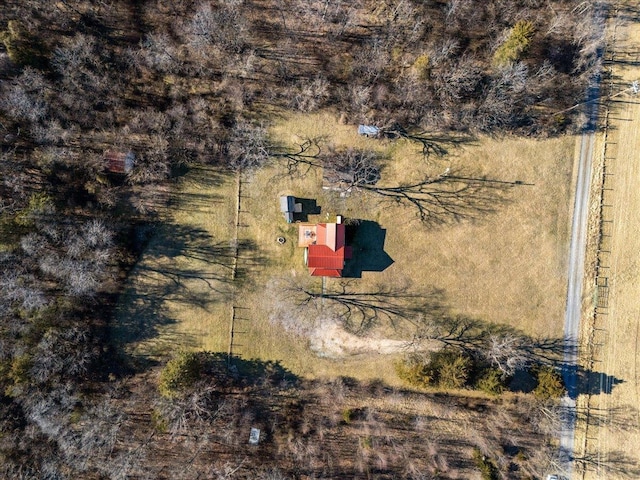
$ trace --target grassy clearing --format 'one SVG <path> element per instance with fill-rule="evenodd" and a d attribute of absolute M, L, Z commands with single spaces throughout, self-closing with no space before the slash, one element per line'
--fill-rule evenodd
<path fill-rule="evenodd" d="M 544 140 L 483 138 L 470 145 L 451 151 L 447 159 L 432 159 L 425 163 L 414 144 L 406 141 L 386 142 L 358 137 L 353 126 L 339 125 L 328 113 L 314 118 L 298 116 L 280 124 L 273 132 L 284 136 L 288 132 L 296 132 L 298 136 L 330 135 L 337 146 L 355 145 L 364 148 L 374 148 L 393 160 L 387 163 L 384 173 L 387 184 L 418 177 L 425 171 L 435 175 L 448 167 L 461 168 L 470 175 L 525 183 L 510 192 L 510 203 L 500 207 L 496 213 L 473 222 L 464 222 L 453 226 L 428 229 L 419 224 L 410 210 L 392 205 L 376 208 L 358 205 L 356 200 L 343 203 L 347 214 L 378 221 L 387 231 L 385 249 L 394 260 L 394 265 L 383 273 L 365 273 L 363 282 L 397 284 L 409 279 L 415 287 L 432 286 L 444 289 L 448 305 L 457 312 L 490 321 L 506 323 L 534 335 L 561 335 L 565 294 L 565 259 L 569 238 L 569 219 L 571 203 L 570 186 L 575 142 L 572 137 Z"/>
<path fill-rule="evenodd" d="M 233 290 L 231 285 L 232 243 L 235 233 L 235 206 L 236 184 L 233 176 L 207 169 L 195 169 L 181 181 L 177 195 L 169 212 L 164 213 L 164 225 L 158 229 L 148 233 L 150 239 L 143 256 L 132 272 L 117 309 L 116 327 L 113 333 L 116 340 L 132 353 L 153 358 L 163 356 L 180 348 L 191 348 L 215 351 L 227 351 L 228 338 L 229 302 Z"/>
<path fill-rule="evenodd" d="M 293 115 L 278 121 L 271 130 L 273 139 L 286 146 L 305 138 L 323 138 L 323 148 L 357 147 L 377 150 L 386 160 L 382 181 L 388 185 L 442 172 L 447 168 L 459 168 L 470 175 L 525 183 L 509 191 L 509 202 L 482 219 L 430 229 L 419 223 L 413 211 L 399 205 L 379 203 L 370 196 L 355 194 L 346 198 L 321 189 L 321 172 L 312 170 L 302 177 L 288 177 L 282 163 L 243 176 L 239 236 L 241 243 L 238 280 L 232 285 L 218 278 L 207 283 L 197 277 L 228 274 L 228 267 L 205 257 L 219 241 L 229 246 L 235 233 L 235 180 L 231 174 L 212 182 L 202 181 L 203 171 L 192 172 L 183 180 L 181 194 L 171 215 L 174 227 L 158 234 L 134 272 L 122 306 L 136 304 L 150 285 L 157 289 L 174 281 L 159 274 L 149 277 L 140 273 L 169 267 L 193 273 L 193 278 L 183 278 L 179 294 L 164 295 L 154 310 L 168 320 L 140 342 L 133 342 L 138 353 L 159 354 L 185 345 L 198 349 L 226 351 L 228 345 L 229 319 L 232 293 L 239 308 L 234 351 L 246 358 L 283 361 L 284 366 L 303 376 L 349 375 L 364 379 L 382 378 L 391 383 L 398 383 L 392 364 L 393 355 L 361 354 L 334 359 L 320 357 L 309 349 L 307 340 L 288 334 L 269 320 L 269 310 L 275 300 L 270 286 L 274 278 L 309 278 L 297 242 L 297 226 L 286 224 L 278 209 L 278 195 L 289 194 L 317 201 L 321 213 L 308 216 L 311 222 L 332 218 L 335 214 L 377 222 L 386 232 L 384 249 L 394 263 L 383 272 L 365 272 L 355 281 L 359 291 L 367 292 L 379 285 L 406 286 L 415 293 L 435 288 L 444 290 L 444 302 L 451 313 L 510 325 L 532 335 L 561 336 L 565 290 L 565 255 L 568 248 L 571 173 L 574 138 L 544 140 L 482 138 L 450 152 L 446 158 L 423 159 L 416 144 L 405 140 L 390 141 L 369 139 L 358 136 L 353 125 L 341 125 L 331 113 L 311 115 Z M 193 230 L 205 232 L 204 258 L 192 254 L 193 246 L 181 241 L 179 234 Z M 157 248 L 173 244 L 183 245 L 176 256 L 158 254 Z M 128 323 L 133 309 L 124 306 L 119 321 Z M 392 332 L 382 329 L 372 333 L 380 338 L 393 337 Z M 283 246 L 275 241 L 279 235 L 288 239 Z"/>

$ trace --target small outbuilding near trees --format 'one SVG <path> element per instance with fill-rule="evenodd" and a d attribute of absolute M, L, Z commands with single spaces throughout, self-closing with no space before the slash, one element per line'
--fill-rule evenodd
<path fill-rule="evenodd" d="M 125 152 L 112 150 L 107 150 L 104 154 L 104 162 L 105 168 L 109 173 L 127 174 L 132 171 L 135 161 L 135 156 L 133 152 L 129 151 Z"/>
<path fill-rule="evenodd" d="M 379 135 L 381 131 L 379 127 L 374 126 L 370 125 L 359 125 L 358 128 L 358 134 L 363 135 L 369 137 L 375 137 Z"/>
<path fill-rule="evenodd" d="M 288 195 L 286 196 L 280 196 L 280 208 L 282 213 L 283 213 L 287 223 L 292 223 L 294 218 L 294 213 L 302 213 L 302 203 L 295 203 L 295 197 Z"/>

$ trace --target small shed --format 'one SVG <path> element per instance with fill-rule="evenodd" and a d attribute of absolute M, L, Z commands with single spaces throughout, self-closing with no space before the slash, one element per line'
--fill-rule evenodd
<path fill-rule="evenodd" d="M 250 431 L 249 444 L 254 445 L 258 445 L 260 440 L 260 429 L 251 427 Z"/>
<path fill-rule="evenodd" d="M 380 128 L 372 125 L 359 125 L 358 128 L 358 134 L 363 135 L 369 137 L 375 137 L 379 135 L 380 133 Z"/>
<path fill-rule="evenodd" d="M 113 150 L 109 150 L 104 153 L 104 162 L 106 170 L 112 173 L 129 174 L 133 168 L 135 160 L 135 156 L 133 152 L 129 151 L 126 152 Z"/>
<path fill-rule="evenodd" d="M 287 223 L 293 223 L 294 213 L 302 213 L 302 203 L 295 203 L 295 196 L 280 196 L 280 209 L 286 219 Z"/>

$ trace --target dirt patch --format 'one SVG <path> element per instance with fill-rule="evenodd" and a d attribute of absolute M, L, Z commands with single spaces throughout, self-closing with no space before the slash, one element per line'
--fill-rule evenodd
<path fill-rule="evenodd" d="M 410 347 L 406 341 L 387 339 L 362 338 L 348 332 L 335 321 L 330 320 L 326 320 L 316 327 L 311 333 L 309 337 L 310 346 L 311 350 L 321 357 L 333 358 L 337 358 L 361 354 L 395 354 L 407 351 Z"/>

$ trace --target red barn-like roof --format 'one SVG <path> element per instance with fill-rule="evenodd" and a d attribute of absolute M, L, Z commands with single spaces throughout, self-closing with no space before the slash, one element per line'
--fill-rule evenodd
<path fill-rule="evenodd" d="M 312 276 L 341 277 L 345 260 L 351 258 L 352 252 L 350 247 L 345 246 L 345 227 L 343 224 L 331 223 L 326 224 L 308 225 L 300 225 L 299 246 L 307 246 L 306 263 Z"/>
<path fill-rule="evenodd" d="M 129 173 L 133 169 L 135 158 L 134 152 L 127 152 L 108 150 L 104 154 L 105 167 L 107 171 L 114 173 Z"/>

